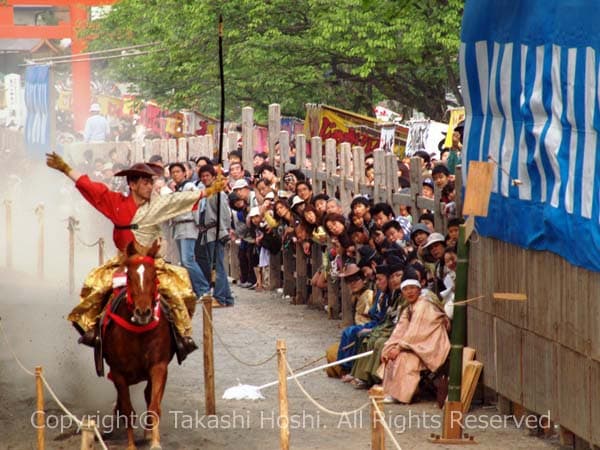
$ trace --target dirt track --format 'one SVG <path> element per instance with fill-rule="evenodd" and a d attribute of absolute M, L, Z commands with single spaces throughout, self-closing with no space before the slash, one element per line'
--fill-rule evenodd
<path fill-rule="evenodd" d="M 110 381 L 95 376 L 90 349 L 76 345 L 76 333 L 64 319 L 74 301 L 59 287 L 32 281 L 30 277 L 0 271 L 0 282 L 4 288 L 0 309 L 4 329 L 8 332 L 11 345 L 27 367 L 42 365 L 46 377 L 60 398 L 76 416 L 95 415 L 109 427 L 115 392 Z M 278 449 L 277 408 L 277 386 L 263 390 L 266 400 L 253 402 L 223 401 L 221 397 L 225 389 L 240 382 L 260 385 L 277 379 L 275 359 L 258 368 L 244 367 L 228 354 L 215 336 L 217 418 L 204 417 L 204 394 L 202 380 L 202 354 L 197 350 L 181 367 L 172 361 L 163 407 L 162 440 L 164 449 Z M 336 341 L 340 335 L 339 322 L 327 320 L 322 312 L 291 305 L 273 293 L 260 293 L 236 288 L 237 303 L 234 308 L 216 310 L 214 314 L 215 326 L 234 354 L 248 361 L 260 361 L 274 352 L 276 338 L 286 339 L 291 367 L 299 367 L 323 354 L 326 346 Z M 289 387 L 290 412 L 292 416 L 291 449 L 370 449 L 369 410 L 342 419 L 329 416 L 312 405 L 291 381 Z M 30 422 L 35 408 L 34 380 L 19 368 L 0 337 L 0 449 L 35 449 L 36 433 Z M 502 449 L 511 448 L 538 449 L 559 447 L 557 441 L 532 437 L 526 429 L 517 429 L 512 418 L 492 417 L 497 411 L 490 406 L 476 408 L 473 414 L 474 427 L 470 431 L 480 443 L 479 448 Z M 439 432 L 440 412 L 431 400 L 410 406 L 392 405 L 386 406 L 391 425 L 402 448 L 444 448 L 427 443 L 430 433 Z M 335 410 L 352 410 L 367 402 L 367 395 L 319 372 L 301 379 L 304 386 L 322 405 Z M 80 438 L 46 392 L 47 430 L 46 449 L 79 449 Z M 119 429 L 107 443 L 110 449 L 125 448 L 125 432 Z M 138 414 L 143 412 L 142 386 L 135 386 L 133 400 Z M 201 343 L 201 317 L 199 313 L 194 319 L 196 340 Z M 139 448 L 149 448 L 140 441 Z M 136 436 L 141 439 L 142 433 L 139 429 Z M 394 448 L 388 439 L 387 448 Z M 61 433 L 61 418 L 65 426 Z"/>

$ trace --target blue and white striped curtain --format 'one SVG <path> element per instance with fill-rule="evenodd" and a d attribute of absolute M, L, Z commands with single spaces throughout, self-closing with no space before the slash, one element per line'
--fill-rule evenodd
<path fill-rule="evenodd" d="M 466 111 L 464 142 L 463 167 L 468 167 L 465 161 L 486 161 L 491 156 L 500 166 L 495 171 L 488 218 L 477 218 L 479 233 L 531 249 L 548 250 L 559 254 L 573 264 L 600 272 L 600 177 L 595 176 L 600 166 L 600 138 L 600 2 L 596 0 L 466 0 L 460 51 L 461 82 Z M 516 179 L 523 184 L 512 183 Z"/>
<path fill-rule="evenodd" d="M 25 101 L 27 112 L 25 127 L 25 140 L 28 152 L 33 157 L 43 157 L 46 152 L 50 151 L 50 131 L 51 115 L 54 111 L 50 111 L 50 67 L 45 65 L 27 67 L 25 75 Z"/>

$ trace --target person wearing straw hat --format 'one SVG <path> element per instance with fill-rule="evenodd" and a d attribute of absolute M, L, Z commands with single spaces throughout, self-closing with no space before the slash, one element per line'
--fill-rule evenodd
<path fill-rule="evenodd" d="M 86 121 L 84 128 L 84 139 L 86 143 L 92 142 L 105 142 L 110 134 L 110 128 L 107 119 L 100 114 L 101 110 L 100 106 L 97 102 L 91 105 L 89 112 L 92 114 Z"/>
<path fill-rule="evenodd" d="M 206 190 L 173 193 L 166 196 L 152 196 L 154 178 L 162 172 L 162 168 L 148 163 L 137 163 L 127 169 L 117 172 L 114 176 L 126 176 L 130 192 L 128 196 L 110 190 L 102 183 L 91 181 L 88 176 L 73 169 L 55 152 L 46 155 L 48 166 L 63 173 L 75 182 L 75 186 L 89 203 L 114 223 L 113 239 L 119 254 L 91 272 L 87 277 L 82 288 L 80 302 L 67 317 L 82 335 L 79 342 L 94 347 L 99 341 L 96 324 L 106 299 L 113 287 L 113 275 L 119 266 L 123 254 L 130 242 L 149 248 L 155 240 L 160 239 L 162 223 L 187 211 L 191 211 L 201 199 L 212 195 L 224 189 L 223 179 Z M 161 258 L 157 258 L 156 264 L 160 287 L 159 291 L 170 305 L 176 328 L 181 338 L 177 343 L 179 362 L 190 352 L 197 348 L 191 336 L 191 315 L 194 311 L 196 300 L 186 268 L 169 265 Z"/>
<path fill-rule="evenodd" d="M 390 297 L 388 287 L 389 267 L 386 265 L 377 266 L 376 279 L 376 289 L 373 301 L 368 313 L 370 321 L 359 325 L 352 325 L 344 329 L 341 337 L 337 355 L 337 360 L 341 360 L 356 354 L 362 338 L 370 333 L 372 329 L 384 321 Z M 347 382 L 351 382 L 354 378 L 350 373 L 354 362 L 341 363 L 342 370 L 347 373 L 342 377 L 342 381 Z"/>
<path fill-rule="evenodd" d="M 433 300 L 430 291 L 423 292 L 417 271 L 407 270 L 403 276 L 401 285 L 402 295 L 406 302 L 406 307 L 402 310 L 397 324 L 392 334 L 385 344 L 381 356 L 382 361 L 385 365 L 383 380 L 384 395 L 390 396 L 385 401 L 391 402 L 395 400 L 407 404 L 411 402 L 419 384 L 421 371 L 427 369 L 434 373 L 443 365 L 447 358 L 450 350 L 450 341 L 448 336 L 449 322 L 447 315 L 438 302 Z"/>

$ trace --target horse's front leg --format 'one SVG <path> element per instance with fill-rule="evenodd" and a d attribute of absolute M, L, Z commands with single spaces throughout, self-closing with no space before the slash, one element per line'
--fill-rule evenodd
<path fill-rule="evenodd" d="M 129 387 L 123 375 L 113 370 L 112 371 L 112 376 L 113 382 L 117 390 L 117 407 L 126 420 L 128 440 L 128 445 L 127 450 L 136 450 L 133 429 L 133 422 L 135 414 L 131 402 L 129 390 Z"/>
<path fill-rule="evenodd" d="M 149 384 L 151 387 L 151 394 L 150 403 L 148 407 L 148 415 L 150 419 L 151 429 L 151 450 L 157 450 L 162 449 L 160 442 L 159 426 L 161 413 L 161 403 L 167 379 L 168 363 L 161 363 L 151 368 Z"/>

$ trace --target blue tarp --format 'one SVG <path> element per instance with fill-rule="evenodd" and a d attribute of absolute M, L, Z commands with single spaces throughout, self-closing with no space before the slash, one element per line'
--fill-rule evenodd
<path fill-rule="evenodd" d="M 532 249 L 554 251 L 573 264 L 600 272 L 600 177 L 595 176 L 600 167 L 599 152 L 600 110 L 599 96 L 600 50 L 600 9 L 596 0 L 466 0 L 460 54 L 461 81 L 466 111 L 462 166 L 468 169 L 468 161 L 487 161 L 490 156 L 499 164 L 495 173 L 488 217 L 477 219 L 477 228 L 481 234 Z"/>

